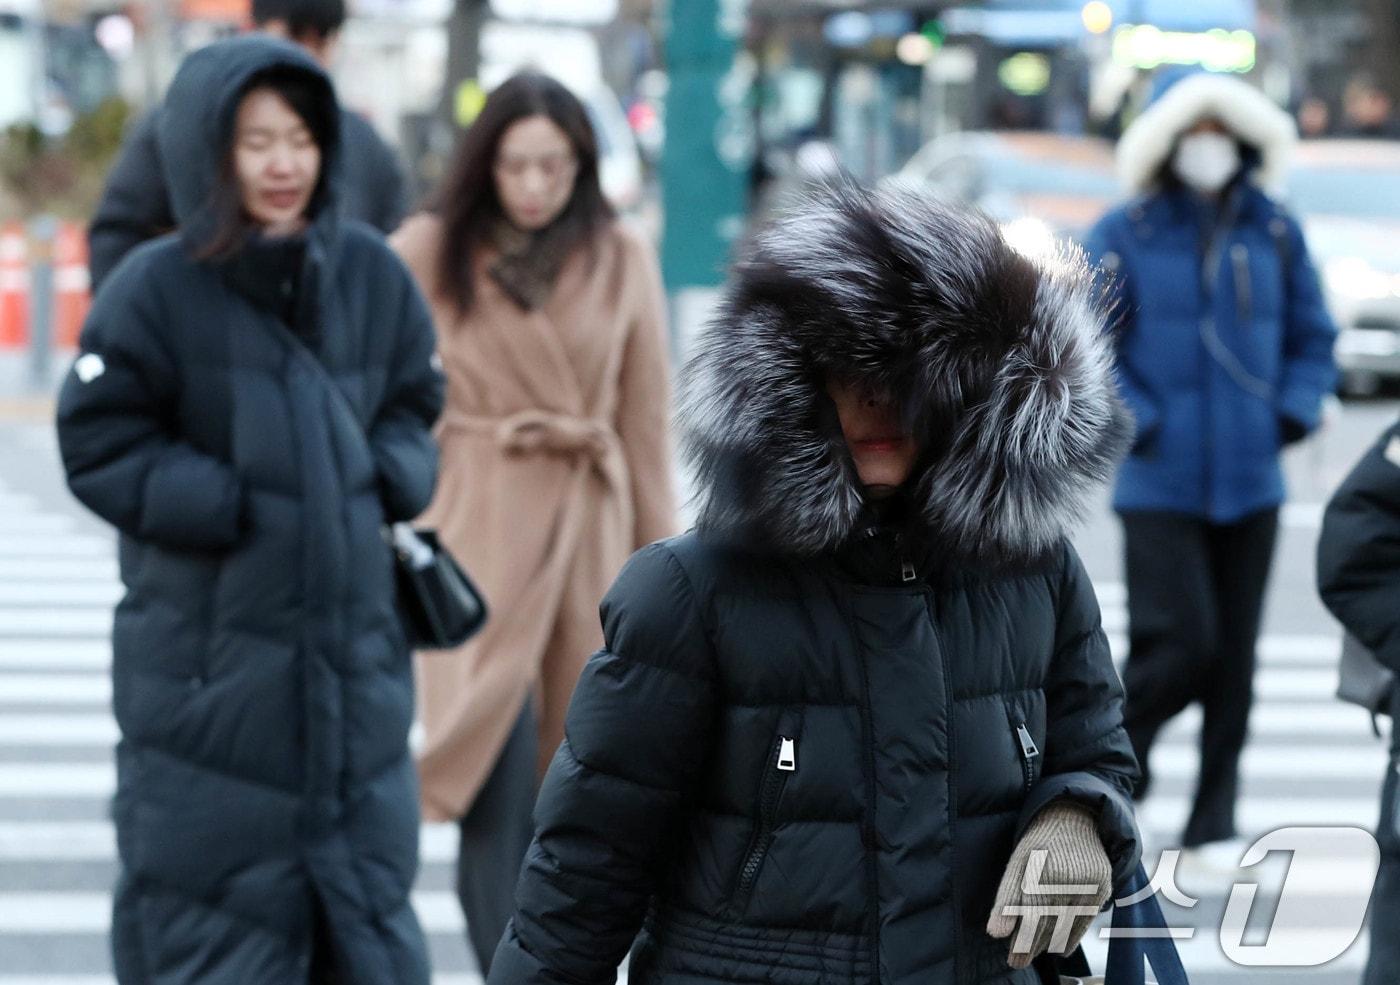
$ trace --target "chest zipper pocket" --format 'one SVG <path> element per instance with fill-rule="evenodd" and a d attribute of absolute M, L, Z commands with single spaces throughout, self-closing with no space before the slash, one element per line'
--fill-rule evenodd
<path fill-rule="evenodd" d="M 799 711 L 787 710 L 781 715 L 776 733 L 765 758 L 759 787 L 757 820 L 739 873 L 734 896 L 736 905 L 742 910 L 747 904 L 774 838 L 778 808 L 788 781 L 799 769 L 799 748 L 802 717 Z"/>
<path fill-rule="evenodd" d="M 1025 722 L 1017 720 L 1014 724 L 1015 736 L 1020 754 L 1023 776 L 1023 792 L 1028 794 L 1034 785 L 1035 779 L 1035 760 L 1040 756 L 1040 752 Z"/>

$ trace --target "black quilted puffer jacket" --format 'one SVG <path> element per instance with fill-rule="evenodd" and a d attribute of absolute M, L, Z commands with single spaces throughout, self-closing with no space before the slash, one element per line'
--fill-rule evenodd
<path fill-rule="evenodd" d="M 123 594 L 113 625 L 113 705 L 121 731 L 113 812 L 121 864 L 112 927 L 114 967 L 121 985 L 242 985 L 307 982 L 318 921 L 337 959 L 337 981 L 359 985 L 427 985 L 427 946 L 408 896 L 417 871 L 417 785 L 407 740 L 415 703 L 410 652 L 395 610 L 392 556 L 380 528 L 421 512 L 433 491 L 438 457 L 430 429 L 440 409 L 444 382 L 432 362 L 435 339 L 427 309 L 407 271 L 376 232 L 336 216 L 339 144 L 331 132 L 322 145 L 323 178 L 299 273 L 301 333 L 279 314 L 279 281 L 239 276 L 239 265 L 195 259 L 191 249 L 211 228 L 210 194 L 230 143 L 235 111 L 246 89 L 268 71 L 301 78 L 331 120 L 337 111 L 329 78 L 296 45 L 251 35 L 205 47 L 184 60 L 161 115 L 180 231 L 130 252 L 98 292 L 58 405 L 58 432 L 69 484 L 76 497 L 119 530 Z"/>
<path fill-rule="evenodd" d="M 602 604 L 605 646 L 587 665 L 537 807 L 537 832 L 517 889 L 518 908 L 491 966 L 490 985 L 607 983 L 630 947 L 636 985 L 775 983 L 779 985 L 1031 985 L 1045 969 L 1010 970 L 1006 944 L 985 935 L 995 890 L 1017 838 L 1045 804 L 1065 797 L 1091 809 L 1119 881 L 1137 864 L 1138 844 L 1128 791 L 1138 769 L 1121 726 L 1121 693 L 1088 577 L 1063 534 L 1091 483 L 1103 478 L 1126 437 L 1083 267 L 1073 256 L 1031 260 L 1009 250 L 992 223 L 896 192 L 831 191 L 760 238 L 734 280 L 723 315 L 707 330 L 686 373 L 682 422 L 703 485 L 699 530 L 640 551 Z M 829 372 L 869 379 L 897 392 L 927 452 L 896 506 L 871 513 L 819 382 Z"/>

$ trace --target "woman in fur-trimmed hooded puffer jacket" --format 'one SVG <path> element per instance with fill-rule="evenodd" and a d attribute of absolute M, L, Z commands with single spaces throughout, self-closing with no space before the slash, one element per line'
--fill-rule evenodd
<path fill-rule="evenodd" d="M 1047 884 L 1097 884 L 1090 914 L 1136 863 L 1138 848 L 1128 793 L 1137 769 L 1120 723 L 1120 693 L 1089 580 L 1063 535 L 1088 490 L 1109 472 L 1126 433 L 1083 264 L 1076 256 L 1032 260 L 1010 249 L 990 221 L 893 190 L 871 193 L 832 187 L 758 237 L 732 279 L 721 315 L 705 331 L 684 376 L 682 430 L 702 485 L 698 530 L 639 551 L 602 604 L 605 647 L 587 663 L 536 809 L 537 831 L 517 889 L 518 908 L 491 965 L 490 985 L 607 981 L 636 938 L 629 977 L 637 985 L 737 982 L 956 985 L 1040 982 L 1048 941 L 1010 955 L 1005 905 L 1018 901 L 1026 853 L 1045 848 Z"/>

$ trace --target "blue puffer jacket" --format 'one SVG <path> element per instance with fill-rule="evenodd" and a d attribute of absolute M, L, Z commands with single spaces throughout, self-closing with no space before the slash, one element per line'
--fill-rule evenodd
<path fill-rule="evenodd" d="M 1159 190 L 1108 213 L 1091 231 L 1086 247 L 1107 275 L 1119 316 L 1117 327 L 1118 384 L 1137 422 L 1137 440 L 1118 477 L 1113 504 L 1117 511 L 1172 511 L 1226 524 L 1283 502 L 1284 488 L 1279 453 L 1284 442 L 1312 431 L 1318 423 L 1321 399 L 1334 385 L 1333 341 L 1336 333 L 1297 222 L 1254 184 L 1243 180 L 1227 196 L 1219 226 L 1200 201 L 1184 190 Z"/>

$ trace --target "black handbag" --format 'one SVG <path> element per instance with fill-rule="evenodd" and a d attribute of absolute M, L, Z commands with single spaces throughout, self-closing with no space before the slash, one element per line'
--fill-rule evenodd
<path fill-rule="evenodd" d="M 487 606 L 479 591 L 453 557 L 440 543 L 434 530 L 414 529 L 409 523 L 396 523 L 390 529 L 390 540 L 395 554 L 397 600 L 403 624 L 410 643 L 415 649 L 446 649 L 460 646 L 473 636 L 487 620 Z"/>
<path fill-rule="evenodd" d="M 1371 713 L 1373 730 L 1377 736 L 1381 735 L 1377 719 L 1379 715 L 1388 714 L 1395 685 L 1395 674 L 1378 660 L 1373 652 L 1350 633 L 1345 633 L 1339 664 L 1339 679 L 1337 697 L 1343 701 L 1363 707 Z"/>

